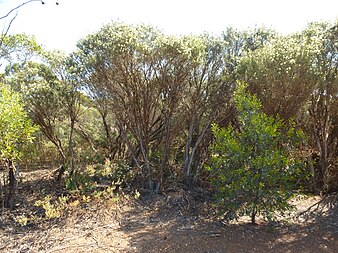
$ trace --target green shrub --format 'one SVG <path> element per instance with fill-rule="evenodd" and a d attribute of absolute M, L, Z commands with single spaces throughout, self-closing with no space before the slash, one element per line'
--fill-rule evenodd
<path fill-rule="evenodd" d="M 82 194 L 91 193 L 105 189 L 105 191 L 114 191 L 122 187 L 128 186 L 133 178 L 133 172 L 129 166 L 123 163 L 112 163 L 107 159 L 104 164 L 87 165 L 84 169 L 77 170 L 71 175 L 66 178 L 66 190 L 73 194 L 78 193 Z"/>
<path fill-rule="evenodd" d="M 123 185 L 125 186 L 129 184 L 133 178 L 134 176 L 133 172 L 130 166 L 126 164 L 123 162 L 112 163 L 108 160 L 106 160 L 104 165 L 96 166 L 95 171 L 93 178 L 94 178 L 96 182 L 101 183 L 103 182 L 115 185 L 117 188 Z"/>
<path fill-rule="evenodd" d="M 42 207 L 44 210 L 46 219 L 49 220 L 49 219 L 60 218 L 65 208 L 66 208 L 67 202 L 69 199 L 69 197 L 65 196 L 58 197 L 55 201 L 52 202 L 52 197 L 50 196 L 46 196 L 43 200 L 39 200 L 35 202 L 35 206 Z"/>
<path fill-rule="evenodd" d="M 66 190 L 67 190 L 72 193 L 78 192 L 83 193 L 89 192 L 93 190 L 95 186 L 94 183 L 94 182 L 90 176 L 91 175 L 88 175 L 87 171 L 79 172 L 77 171 L 72 174 L 74 175 L 69 175 L 66 179 Z"/>
<path fill-rule="evenodd" d="M 212 157 L 209 169 L 212 173 L 212 181 L 217 190 L 217 206 L 226 213 L 226 218 L 231 219 L 236 218 L 240 215 L 250 215 L 252 223 L 255 223 L 256 215 L 260 214 L 271 220 L 277 211 L 283 212 L 291 208 L 287 200 L 293 194 L 295 180 L 301 170 L 302 164 L 294 155 L 300 142 L 304 137 L 301 131 L 297 131 L 291 124 L 288 128 L 282 119 L 268 116 L 260 111 L 261 105 L 256 97 L 246 92 L 246 85 L 239 83 L 234 98 L 238 114 L 239 129 L 232 126 L 223 129 L 214 124 L 212 129 L 215 139 L 211 147 Z"/>

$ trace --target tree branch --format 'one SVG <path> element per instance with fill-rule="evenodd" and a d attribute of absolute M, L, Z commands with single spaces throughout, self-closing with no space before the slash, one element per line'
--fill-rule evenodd
<path fill-rule="evenodd" d="M 9 23 L 7 28 L 5 32 L 3 29 L 2 35 L 1 33 L 2 37 L 6 36 L 13 22 L 16 18 L 18 14 L 17 12 L 14 17 L 13 17 Z"/>
<path fill-rule="evenodd" d="M 3 31 L 1 35 L 0 42 L 0 48 L 2 45 L 4 40 L 7 35 L 10 28 L 13 22 L 16 18 L 18 14 L 17 12 L 16 14 L 11 20 L 9 23 L 8 27 L 7 27 L 6 31 Z"/>
<path fill-rule="evenodd" d="M 27 1 L 10 10 L 7 14 L 1 17 L 0 16 L 0 20 L 6 18 L 13 12 L 16 10 L 17 10 L 23 6 L 31 2 L 41 1 L 40 2 L 42 1 L 40 0 L 30 0 L 28 1 Z"/>

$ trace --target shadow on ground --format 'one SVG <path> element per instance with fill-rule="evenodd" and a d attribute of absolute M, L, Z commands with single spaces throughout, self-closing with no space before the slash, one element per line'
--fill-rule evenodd
<path fill-rule="evenodd" d="M 274 252 L 319 253 L 331 253 L 338 252 L 338 195 L 336 194 L 322 198 L 314 203 L 310 201 L 306 210 L 301 212 L 291 221 L 270 225 L 263 222 L 255 226 L 246 223 L 230 224 L 226 224 L 211 218 L 196 216 L 186 216 L 178 209 L 172 206 L 163 204 L 156 196 L 152 202 L 143 203 L 141 207 L 132 208 L 129 212 L 125 213 L 121 223 L 121 230 L 129 236 L 133 249 L 137 252 L 168 252 L 187 253 L 191 252 L 198 253 L 222 253 Z M 142 213 L 139 210 L 147 210 Z"/>
<path fill-rule="evenodd" d="M 252 226 L 244 220 L 237 223 L 223 223 L 215 218 L 213 210 L 210 206 L 210 196 L 200 189 L 192 191 L 175 190 L 161 195 L 144 194 L 140 199 L 136 200 L 129 196 L 119 198 L 119 202 L 109 201 L 95 201 L 72 208 L 71 205 L 62 218 L 48 221 L 42 219 L 22 227 L 14 218 L 20 215 L 42 216 L 38 207 L 34 207 L 35 201 L 49 195 L 56 197 L 63 194 L 53 182 L 52 171 L 42 170 L 29 173 L 19 185 L 17 197 L 17 204 L 14 210 L 3 212 L 0 218 L 0 252 L 129 252 L 137 252 L 204 253 L 259 253 L 263 252 L 298 253 L 338 253 L 338 194 L 334 194 L 324 197 L 315 196 L 301 199 L 296 203 L 298 210 L 295 214 L 293 219 L 286 219 L 276 224 L 270 225 L 262 221 L 257 226 Z"/>

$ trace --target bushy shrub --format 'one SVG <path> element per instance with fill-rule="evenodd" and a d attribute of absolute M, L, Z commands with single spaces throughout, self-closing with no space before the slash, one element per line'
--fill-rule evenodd
<path fill-rule="evenodd" d="M 60 218 L 62 215 L 63 210 L 66 208 L 67 202 L 69 199 L 69 197 L 67 196 L 62 196 L 58 197 L 55 201 L 52 201 L 52 197 L 47 195 L 43 200 L 39 200 L 35 202 L 35 206 L 43 208 L 46 219 L 48 220 L 56 218 Z"/>
<path fill-rule="evenodd" d="M 255 223 L 257 214 L 262 214 L 265 218 L 272 219 L 276 211 L 286 211 L 291 207 L 287 200 L 293 194 L 295 177 L 298 177 L 302 163 L 294 156 L 298 145 L 304 136 L 301 131 L 295 129 L 292 125 L 286 126 L 282 119 L 268 116 L 260 111 L 261 105 L 256 97 L 246 92 L 246 84 L 238 84 L 234 97 L 235 103 L 238 113 L 239 128 L 231 126 L 223 129 L 214 124 L 212 129 L 215 139 L 211 147 L 212 156 L 209 170 L 213 173 L 212 181 L 217 190 L 217 206 L 226 212 L 226 217 L 230 219 L 235 218 L 239 215 L 250 215 L 252 223 Z"/>
<path fill-rule="evenodd" d="M 78 170 L 71 175 L 66 178 L 66 189 L 71 193 L 82 193 L 80 194 L 90 193 L 96 190 L 111 187 L 114 189 L 119 189 L 117 188 L 128 186 L 133 178 L 133 172 L 130 167 L 124 163 L 112 163 L 107 159 L 104 164 L 87 165 L 84 169 Z"/>

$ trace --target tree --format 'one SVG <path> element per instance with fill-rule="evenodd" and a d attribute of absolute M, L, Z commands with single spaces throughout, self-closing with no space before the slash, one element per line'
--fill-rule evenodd
<path fill-rule="evenodd" d="M 224 54 L 225 62 L 226 82 L 228 82 L 235 86 L 236 82 L 239 78 L 238 68 L 240 65 L 242 58 L 254 51 L 263 47 L 268 44 L 278 36 L 275 31 L 264 28 L 256 28 L 252 30 L 248 30 L 240 31 L 232 27 L 228 27 L 222 34 L 221 39 L 225 42 Z"/>
<path fill-rule="evenodd" d="M 317 165 L 320 169 L 314 171 L 315 175 L 314 189 L 317 191 L 330 192 L 338 189 L 338 169 L 337 165 L 338 139 L 338 52 L 338 21 L 334 24 L 326 23 L 312 23 L 303 33 L 304 39 L 312 43 L 320 43 L 318 52 L 314 57 L 314 69 L 318 78 L 310 98 L 308 105 L 305 109 L 308 113 L 306 119 L 308 121 L 303 122 L 311 138 L 311 145 L 318 154 L 318 161 Z"/>
<path fill-rule="evenodd" d="M 24 107 L 19 94 L 10 89 L 8 86 L 1 84 L 0 87 L 0 162 L 5 162 L 8 170 L 9 188 L 6 201 L 6 205 L 11 208 L 12 204 L 12 200 L 14 196 L 16 181 L 19 172 L 19 168 L 15 166 L 15 163 L 20 161 L 24 156 L 27 149 L 27 145 L 33 141 L 34 137 L 34 133 L 37 129 L 37 127 L 32 125 L 29 118 L 24 109 Z"/>
<path fill-rule="evenodd" d="M 147 188 L 153 189 L 154 167 L 151 162 L 152 145 L 154 141 L 151 136 L 159 126 L 160 122 L 160 113 L 158 109 L 161 89 L 155 81 L 156 69 L 155 71 L 156 59 L 156 53 L 153 57 L 152 51 L 156 45 L 156 40 L 160 33 L 151 27 L 141 26 L 131 26 L 113 23 L 104 27 L 97 33 L 89 36 L 78 45 L 82 48 L 83 59 L 87 70 L 86 83 L 91 84 L 87 86 L 95 95 L 95 99 L 102 97 L 102 95 L 107 95 L 110 102 L 110 107 L 114 116 L 115 126 L 128 149 L 134 165 L 140 170 L 142 175 L 144 175 L 147 182 Z M 105 116 L 103 109 L 106 107 L 101 106 L 102 115 Z M 107 127 L 105 126 L 107 134 Z"/>
<path fill-rule="evenodd" d="M 22 94 L 22 99 L 29 116 L 36 125 L 38 125 L 40 130 L 47 139 L 53 143 L 59 153 L 61 166 L 60 168 L 65 168 L 67 160 L 66 145 L 63 140 L 63 131 L 61 128 L 65 117 L 64 100 L 64 88 L 62 84 L 55 74 L 54 74 L 49 66 L 42 62 L 38 63 L 36 62 L 28 61 L 23 64 L 21 63 L 10 65 L 6 68 L 6 83 L 10 85 L 13 89 Z"/>
<path fill-rule="evenodd" d="M 287 37 L 277 37 L 265 46 L 249 53 L 241 59 L 239 70 L 239 79 L 248 83 L 251 92 L 255 93 L 262 102 L 263 110 L 270 115 L 279 115 L 286 119 L 296 117 L 307 102 L 316 84 L 317 79 L 314 68 L 314 56 L 318 51 L 318 44 L 308 42 L 296 36 L 289 36 Z"/>
<path fill-rule="evenodd" d="M 84 79 L 95 101 L 100 103 L 98 109 L 103 112 L 107 107 L 107 100 L 116 126 L 130 154 L 133 162 L 147 179 L 148 189 L 161 188 L 163 177 L 168 172 L 170 159 L 182 161 L 180 175 L 190 180 L 198 174 L 198 168 L 202 159 L 196 159 L 200 147 L 212 120 L 217 117 L 222 107 L 226 111 L 225 101 L 230 93 L 224 94 L 223 68 L 224 64 L 223 54 L 224 44 L 217 38 L 205 36 L 187 36 L 176 38 L 172 36 L 165 36 L 158 31 L 150 27 L 140 26 L 131 26 L 113 23 L 107 26 L 97 33 L 89 36 L 79 44 L 81 50 L 78 58 L 85 70 Z M 178 143 L 173 147 L 174 142 Z"/>
<path fill-rule="evenodd" d="M 26 62 L 38 56 L 38 54 L 42 51 L 42 47 L 36 41 L 34 37 L 23 34 L 17 34 L 13 35 L 8 35 L 2 38 L 2 45 L 0 45 L 0 66 L 5 65 L 5 66 L 12 65 L 16 63 L 24 64 Z"/>
<path fill-rule="evenodd" d="M 235 103 L 238 113 L 238 120 L 241 128 L 235 129 L 232 125 L 225 128 L 221 128 L 216 125 L 212 128 L 215 138 L 214 142 L 211 146 L 212 155 L 211 164 L 209 168 L 213 175 L 213 183 L 217 190 L 217 200 L 218 205 L 221 209 L 226 210 L 228 218 L 234 218 L 238 215 L 243 215 L 250 214 L 252 223 L 256 223 L 256 215 L 261 214 L 267 218 L 271 218 L 275 211 L 285 211 L 291 207 L 287 201 L 292 194 L 294 187 L 294 180 L 300 171 L 300 163 L 294 155 L 299 141 L 303 138 L 302 132 L 292 127 L 287 129 L 282 119 L 269 116 L 261 112 L 261 105 L 258 99 L 246 91 L 247 86 L 239 83 L 234 96 Z"/>
<path fill-rule="evenodd" d="M 338 144 L 337 129 L 337 91 L 338 87 L 337 66 L 337 23 L 322 23 L 311 23 L 303 32 L 289 36 L 277 38 L 262 48 L 250 53 L 241 59 L 239 70 L 240 79 L 249 83 L 250 90 L 262 101 L 263 111 L 271 115 L 280 114 L 284 119 L 295 118 L 310 137 L 308 145 L 310 166 L 313 175 L 313 188 L 315 192 L 324 192 L 333 191 L 338 188 L 337 157 Z"/>
<path fill-rule="evenodd" d="M 61 93 L 59 94 L 61 98 L 64 103 L 63 106 L 65 115 L 68 117 L 69 122 L 68 149 L 69 153 L 70 175 L 72 176 L 75 171 L 75 162 L 74 139 L 74 133 L 76 125 L 81 113 L 81 98 L 80 87 L 77 76 L 77 69 L 74 62 L 71 57 L 69 57 L 60 52 L 53 52 L 47 54 L 47 63 L 50 70 L 57 79 L 61 89 L 60 88 Z M 58 178 L 60 180 L 65 170 L 61 169 L 59 173 Z"/>
<path fill-rule="evenodd" d="M 182 121 L 186 124 L 183 129 L 185 134 L 184 152 L 183 159 L 183 176 L 187 183 L 191 183 L 197 176 L 203 165 L 203 160 L 202 156 L 203 148 L 207 148 L 208 142 L 206 137 L 212 122 L 218 120 L 221 114 L 223 120 L 227 120 L 231 110 L 230 98 L 232 93 L 232 84 L 224 82 L 226 61 L 224 54 L 227 45 L 219 38 L 207 36 L 196 37 L 188 38 L 189 48 L 192 53 L 189 59 L 189 74 L 186 79 L 182 98 L 182 114 L 181 112 Z"/>

